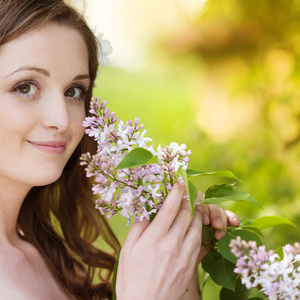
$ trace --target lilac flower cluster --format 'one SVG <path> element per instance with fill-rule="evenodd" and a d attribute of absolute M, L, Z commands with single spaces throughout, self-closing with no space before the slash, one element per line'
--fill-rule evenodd
<path fill-rule="evenodd" d="M 231 252 L 238 258 L 234 272 L 240 274 L 242 283 L 249 289 L 255 287 L 258 289 L 271 300 L 279 299 L 292 300 L 300 299 L 300 244 L 295 242 L 294 247 L 288 244 L 283 247 L 283 258 L 281 259 L 278 254 L 275 254 L 273 250 L 266 252 L 265 246 L 261 246 L 257 247 L 255 240 L 247 242 L 238 237 L 230 242 Z"/>
<path fill-rule="evenodd" d="M 87 177 L 94 177 L 93 192 L 100 197 L 96 200 L 96 208 L 99 209 L 100 213 L 110 218 L 119 211 L 123 217 L 127 217 L 129 225 L 132 216 L 136 220 L 149 219 L 150 215 L 157 213 L 166 196 L 175 182 L 182 180 L 177 171 L 182 167 L 186 170 L 191 151 L 186 151 L 186 144 L 179 145 L 175 142 L 164 148 L 159 145 L 156 152 L 152 145 L 147 147 L 147 142 L 153 141 L 145 136 L 146 131 L 143 125 L 139 125 L 139 119 L 137 118 L 133 121 L 130 120 L 125 123 L 117 117 L 114 112 L 111 112 L 107 106 L 107 101 L 103 101 L 99 98 L 93 97 L 90 106 L 90 112 L 93 116 L 87 116 L 82 125 L 87 128 L 85 132 L 97 142 L 97 153 L 92 155 L 88 153 L 81 155 L 81 165 L 84 165 Z M 146 149 L 151 152 L 153 156 L 157 156 L 157 162 L 146 165 L 133 168 L 123 169 L 117 169 L 118 165 L 128 153 L 137 147 Z"/>

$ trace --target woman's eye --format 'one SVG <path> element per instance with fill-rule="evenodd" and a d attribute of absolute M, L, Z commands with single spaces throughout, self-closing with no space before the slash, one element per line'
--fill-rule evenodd
<path fill-rule="evenodd" d="M 72 87 L 68 89 L 67 89 L 65 93 L 65 96 L 68 97 L 73 98 L 77 100 L 83 100 L 86 92 L 85 92 L 84 88 L 78 87 Z"/>
<path fill-rule="evenodd" d="M 28 82 L 23 82 L 19 84 L 14 88 L 14 92 L 16 92 L 22 95 L 27 96 L 31 96 L 39 94 L 39 89 L 34 83 Z"/>

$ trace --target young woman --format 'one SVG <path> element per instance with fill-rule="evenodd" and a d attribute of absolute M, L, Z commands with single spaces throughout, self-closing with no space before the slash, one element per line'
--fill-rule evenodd
<path fill-rule="evenodd" d="M 0 0 L 0 238 L 0 299 L 44 300 L 71 299 L 110 299 L 112 294 L 110 281 L 116 254 L 120 244 L 105 220 L 95 209 L 90 185 L 83 168 L 79 166 L 79 158 L 82 152 L 94 152 L 95 144 L 84 135 L 82 122 L 88 113 L 89 103 L 98 65 L 96 39 L 80 14 L 60 0 Z M 133 224 L 121 253 L 116 286 L 118 300 L 149 299 L 199 299 L 197 275 L 195 271 L 204 251 L 200 252 L 202 223 L 211 224 L 217 228 L 226 229 L 227 222 L 234 226 L 238 225 L 238 218 L 231 212 L 226 213 L 217 206 L 201 206 L 191 221 L 188 204 L 182 200 L 184 189 L 180 184 L 176 184 L 167 198 L 161 210 L 151 224 L 147 220 Z M 113 250 L 108 254 L 94 246 L 93 242 L 100 236 Z M 222 237 L 222 231 L 216 231 L 216 238 Z M 100 277 L 95 282 L 95 273 Z"/>

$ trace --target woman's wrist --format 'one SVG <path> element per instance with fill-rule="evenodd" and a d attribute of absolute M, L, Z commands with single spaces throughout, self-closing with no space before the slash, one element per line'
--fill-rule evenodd
<path fill-rule="evenodd" d="M 187 290 L 182 300 L 201 300 L 200 290 L 199 286 L 198 269 L 198 265 L 195 269 L 194 273 L 189 284 L 187 288 Z"/>

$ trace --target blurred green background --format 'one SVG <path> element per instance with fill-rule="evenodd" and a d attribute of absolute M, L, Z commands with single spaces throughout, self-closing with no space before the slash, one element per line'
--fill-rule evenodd
<path fill-rule="evenodd" d="M 299 187 L 300 169 L 299 157 L 300 153 L 300 48 L 300 1 L 284 0 L 214 0 L 198 1 L 177 1 L 177 23 L 170 29 L 170 22 L 166 22 L 164 30 L 159 30 L 154 26 L 147 44 L 147 61 L 142 67 L 130 69 L 113 65 L 101 69 L 94 94 L 109 101 L 108 107 L 124 120 L 139 117 L 147 130 L 147 136 L 152 138 L 155 146 L 168 144 L 172 141 L 186 144 L 192 151 L 191 161 L 189 167 L 203 171 L 232 170 L 244 183 L 237 183 L 240 188 L 254 196 L 264 207 L 264 211 L 247 204 L 226 204 L 225 208 L 232 209 L 242 220 L 269 215 L 281 215 L 300 225 L 300 191 Z M 264 242 L 268 248 L 276 248 L 285 244 L 300 241 L 299 228 L 279 227 L 265 232 Z M 111 222 L 122 242 L 127 231 L 126 221 L 115 218 Z M 197 183 L 203 194 L 209 185 L 230 181 L 202 177 Z M 208 287 L 203 299 L 215 299 L 212 295 L 213 288 Z M 153 5 L 157 5 L 157 12 L 162 8 L 154 0 Z M 147 23 L 150 29 L 153 24 Z"/>

